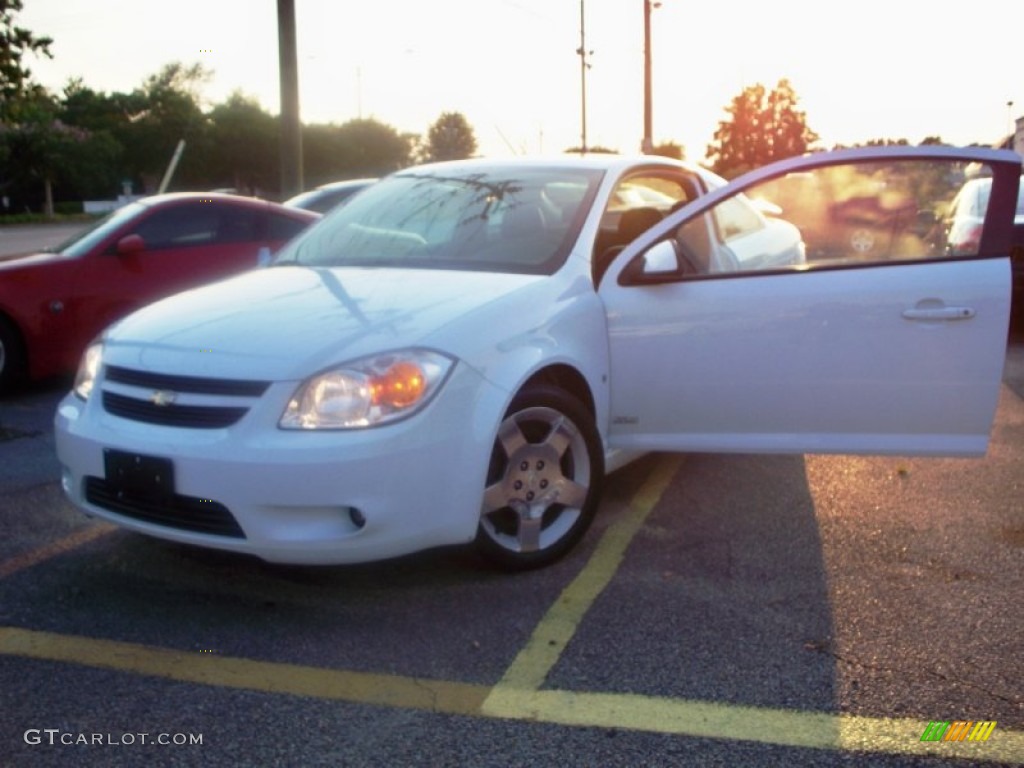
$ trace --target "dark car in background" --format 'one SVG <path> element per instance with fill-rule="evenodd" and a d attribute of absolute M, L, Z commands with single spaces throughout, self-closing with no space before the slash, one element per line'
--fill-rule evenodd
<path fill-rule="evenodd" d="M 325 184 L 297 195 L 287 200 L 283 204 L 290 207 L 308 210 L 323 214 L 343 203 L 347 202 L 351 197 L 377 181 L 376 178 L 341 181 Z"/>
<path fill-rule="evenodd" d="M 36 379 L 73 371 L 84 347 L 108 324 L 157 299 L 250 269 L 319 218 L 318 214 L 261 200 L 209 193 L 175 193 L 144 198 L 118 209 L 59 246 L 45 252 L 0 256 L 0 392 L 23 378 Z"/>

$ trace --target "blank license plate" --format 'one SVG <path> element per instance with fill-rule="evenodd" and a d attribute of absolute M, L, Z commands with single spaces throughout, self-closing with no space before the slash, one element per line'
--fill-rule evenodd
<path fill-rule="evenodd" d="M 174 475 L 173 464 L 170 459 L 148 456 L 105 448 L 104 456 L 106 480 L 113 489 L 133 496 L 157 499 L 166 499 L 174 494 Z"/>

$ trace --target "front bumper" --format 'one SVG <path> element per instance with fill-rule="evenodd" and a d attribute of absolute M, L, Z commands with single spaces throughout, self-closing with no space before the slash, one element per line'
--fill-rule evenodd
<path fill-rule="evenodd" d="M 87 403 L 70 394 L 59 405 L 55 419 L 57 452 L 62 468 L 62 487 L 71 501 L 86 513 L 142 533 L 187 544 L 251 554 L 267 561 L 297 564 L 337 564 L 379 560 L 433 547 L 468 542 L 475 536 L 485 478 L 497 419 L 482 405 L 488 385 L 468 367 L 458 364 L 435 399 L 411 418 L 381 427 L 340 431 L 295 431 L 278 429 L 277 422 L 296 385 L 292 382 L 273 384 L 238 423 L 224 428 L 199 429 L 143 423 L 106 412 L 101 398 L 102 379 Z M 104 453 L 107 449 L 169 460 L 173 466 L 174 496 L 156 508 L 130 496 L 119 498 L 107 480 Z"/>

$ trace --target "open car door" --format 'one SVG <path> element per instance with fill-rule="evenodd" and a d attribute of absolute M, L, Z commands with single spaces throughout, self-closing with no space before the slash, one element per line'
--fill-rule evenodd
<path fill-rule="evenodd" d="M 1021 158 L 1008 151 L 935 147 L 840 150 L 791 159 L 751 173 L 691 203 L 644 234 L 615 259 L 597 289 L 606 306 L 610 344 L 609 448 L 646 450 L 877 453 L 931 455 L 979 455 L 985 452 L 999 393 L 1010 310 L 1012 229 Z M 979 242 L 968 249 L 952 244 L 942 222 L 959 188 L 978 175 L 992 176 L 992 189 Z"/>

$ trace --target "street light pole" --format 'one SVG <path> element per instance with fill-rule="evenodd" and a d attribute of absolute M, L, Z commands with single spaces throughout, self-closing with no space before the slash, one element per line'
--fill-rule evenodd
<path fill-rule="evenodd" d="M 644 131 L 640 150 L 647 155 L 653 151 L 652 124 L 653 120 L 652 113 L 652 73 L 651 50 L 651 28 L 650 24 L 651 10 L 651 0 L 644 0 Z"/>

